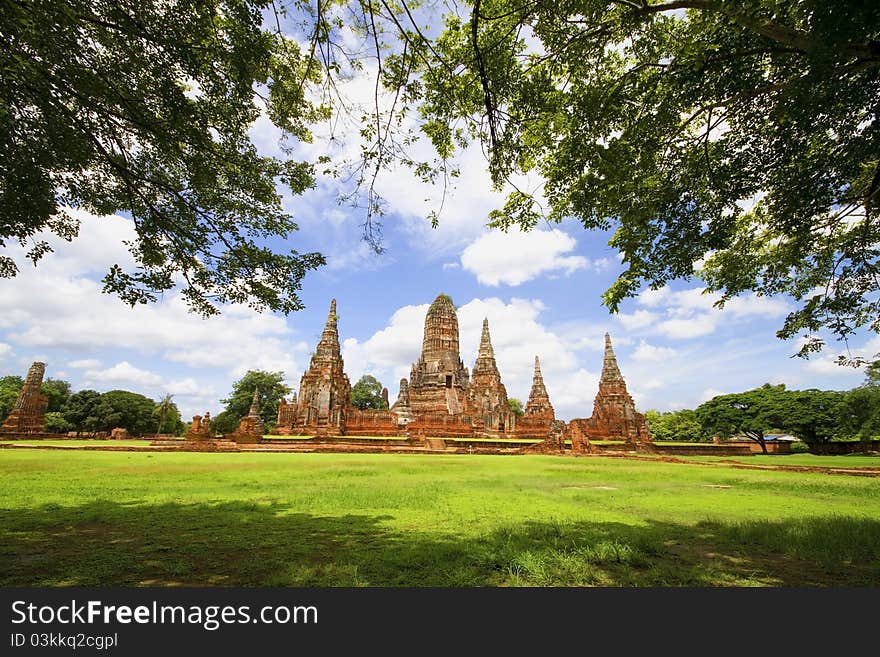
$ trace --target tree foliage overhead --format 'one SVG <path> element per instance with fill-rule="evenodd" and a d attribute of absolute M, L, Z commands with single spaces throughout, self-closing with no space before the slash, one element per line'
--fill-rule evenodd
<path fill-rule="evenodd" d="M 493 180 L 499 187 L 517 173 L 533 171 L 543 176 L 545 206 L 527 191 L 515 190 L 492 216 L 494 226 L 533 228 L 542 217 L 556 222 L 573 216 L 588 229 L 615 229 L 610 243 L 621 251 L 626 269 L 603 297 L 612 311 L 646 285 L 656 289 L 674 279 L 690 279 L 696 272 L 724 301 L 751 290 L 760 295 L 790 295 L 800 303 L 777 333 L 782 338 L 807 335 L 801 355 L 823 348 L 819 332 L 825 328 L 842 340 L 863 326 L 880 332 L 878 250 L 880 243 L 880 4 L 848 0 L 744 0 L 580 0 L 549 3 L 513 0 L 474 0 L 447 17 L 445 32 L 435 41 L 412 39 L 413 49 L 396 58 L 397 69 L 413 67 L 422 73 L 424 130 L 444 157 L 470 138 L 480 138 L 488 152 Z"/>
<path fill-rule="evenodd" d="M 306 272 L 325 262 L 318 253 L 275 252 L 264 244 L 265 237 L 286 236 L 298 227 L 281 206 L 276 182 L 298 195 L 313 184 L 312 164 L 258 155 L 247 131 L 263 109 L 270 120 L 294 140 L 309 141 L 309 124 L 327 113 L 306 99 L 307 88 L 321 78 L 315 50 L 304 50 L 276 27 L 264 28 L 264 12 L 275 7 L 270 0 L 222 0 L 214 4 L 190 0 L 158 1 L 35 0 L 0 3 L 0 145 L 0 247 L 19 241 L 35 264 L 51 247 L 37 234 L 45 230 L 69 240 L 77 235 L 78 223 L 68 207 L 80 207 L 101 215 L 127 211 L 134 220 L 137 239 L 129 246 L 139 268 L 127 272 L 115 264 L 104 279 L 106 289 L 131 304 L 150 302 L 182 280 L 182 292 L 190 307 L 203 314 L 215 313 L 220 302 L 247 302 L 254 307 L 289 312 L 303 307 L 296 293 Z M 18 268 L 9 255 L 0 255 L 0 276 L 14 276 Z"/>
<path fill-rule="evenodd" d="M 276 253 L 265 242 L 297 228 L 280 204 L 276 181 L 298 194 L 313 184 L 316 168 L 341 174 L 336 161 L 299 162 L 259 155 L 247 131 L 261 111 L 293 141 L 309 141 L 313 122 L 349 112 L 355 116 L 361 156 L 347 177 L 367 195 L 365 234 L 372 238 L 372 217 L 383 205 L 375 190 L 377 173 L 405 162 L 424 180 L 443 182 L 456 173 L 450 162 L 456 148 L 476 138 L 486 146 L 493 180 L 499 187 L 520 172 L 537 172 L 545 183 L 539 196 L 516 188 L 490 219 L 499 228 L 575 218 L 587 229 L 614 229 L 611 244 L 622 252 L 625 270 L 603 296 L 610 310 L 642 289 L 697 275 L 725 301 L 739 294 L 790 295 L 800 302 L 777 333 L 781 337 L 807 336 L 800 354 L 821 349 L 824 329 L 843 339 L 864 326 L 880 332 L 877 205 L 880 173 L 880 4 L 853 0 L 564 0 L 560 2 L 469 0 L 437 9 L 415 2 L 222 0 L 218 3 L 141 1 L 39 0 L 0 4 L 0 143 L 0 246 L 20 241 L 35 262 L 50 248 L 37 234 L 44 229 L 72 239 L 78 226 L 66 207 L 81 207 L 97 213 L 130 212 L 138 235 L 131 248 L 139 269 L 111 268 L 104 287 L 132 304 L 153 300 L 181 280 L 189 306 L 208 315 L 227 301 L 287 312 L 302 307 L 297 294 L 304 273 L 324 262 L 319 254 Z M 367 63 L 376 69 L 375 106 L 360 112 L 347 103 L 337 82 Z M 415 110 L 437 153 L 434 161 L 413 160 L 403 119 Z M 0 275 L 14 275 L 15 263 L 0 254 Z M 442 31 L 427 19 L 446 10 Z"/>

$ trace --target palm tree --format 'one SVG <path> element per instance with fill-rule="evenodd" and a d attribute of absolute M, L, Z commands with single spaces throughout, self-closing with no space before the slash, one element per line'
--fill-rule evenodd
<path fill-rule="evenodd" d="M 157 434 L 161 433 L 161 429 L 171 408 L 174 394 L 166 393 L 157 405 L 155 411 L 159 417 L 159 422 L 157 428 Z"/>

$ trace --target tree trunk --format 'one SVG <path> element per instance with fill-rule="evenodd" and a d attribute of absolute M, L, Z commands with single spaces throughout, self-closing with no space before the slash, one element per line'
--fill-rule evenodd
<path fill-rule="evenodd" d="M 763 454 L 768 454 L 764 437 L 763 433 L 744 432 L 744 436 L 745 435 L 760 445 Z"/>

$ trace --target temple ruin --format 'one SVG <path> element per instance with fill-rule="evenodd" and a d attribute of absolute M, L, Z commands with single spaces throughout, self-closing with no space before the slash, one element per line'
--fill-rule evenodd
<path fill-rule="evenodd" d="M 283 435 L 344 436 L 408 436 L 417 441 L 433 438 L 476 438 L 539 439 L 553 450 L 564 450 L 567 440 L 577 452 L 590 452 L 590 440 L 605 439 L 620 440 L 632 445 L 643 445 L 652 442 L 644 416 L 636 411 L 618 366 L 607 334 L 602 374 L 592 416 L 567 423 L 557 421 L 542 375 L 539 358 L 535 357 L 533 381 L 523 416 L 519 418 L 511 411 L 506 390 L 496 363 L 488 321 L 484 319 L 478 354 L 471 373 L 460 357 L 458 318 L 452 300 L 441 293 L 431 304 L 425 318 L 422 348 L 418 360 L 412 364 L 409 378 L 401 379 L 397 399 L 388 410 L 362 410 L 352 407 L 350 400 L 351 388 L 340 352 L 335 299 L 331 303 L 326 324 L 306 372 L 302 376 L 299 390 L 290 401 L 282 399 L 278 410 L 276 432 Z"/>
<path fill-rule="evenodd" d="M 46 365 L 41 362 L 34 362 L 31 366 L 13 407 L 11 411 L 0 427 L 0 434 L 41 434 L 46 432 L 45 414 L 48 406 L 48 397 L 40 392 Z"/>
<path fill-rule="evenodd" d="M 625 381 L 620 371 L 612 346 L 610 335 L 606 333 L 603 367 L 591 417 L 587 419 L 573 419 L 570 424 L 576 424 L 587 441 L 601 439 L 622 440 L 629 444 L 647 444 L 653 442 L 644 415 L 636 412 L 634 402 L 627 390 Z"/>
<path fill-rule="evenodd" d="M 285 402 L 279 406 L 276 430 L 279 434 L 300 434 L 340 435 L 345 433 L 346 415 L 350 408 L 351 385 L 344 371 L 344 364 L 341 356 L 337 325 L 336 300 L 332 299 L 326 323 L 308 369 L 301 378 L 299 394 L 289 403 Z"/>
<path fill-rule="evenodd" d="M 260 414 L 260 395 L 259 388 L 255 387 L 248 415 L 241 419 L 237 428 L 234 432 L 225 436 L 227 440 L 231 440 L 238 443 L 253 443 L 260 442 L 265 432 L 265 426 L 262 418 Z"/>

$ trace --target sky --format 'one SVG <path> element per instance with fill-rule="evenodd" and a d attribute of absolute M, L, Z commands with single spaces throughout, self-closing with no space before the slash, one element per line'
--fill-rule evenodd
<path fill-rule="evenodd" d="M 605 332 L 610 333 L 623 375 L 639 411 L 692 408 L 718 394 L 747 390 L 769 382 L 794 388 L 849 389 L 863 382 L 863 372 L 835 364 L 837 354 L 871 355 L 880 351 L 880 336 L 866 332 L 854 336 L 846 346 L 831 341 L 825 352 L 808 360 L 792 357 L 801 344 L 774 337 L 795 302 L 784 298 L 738 297 L 720 310 L 712 306 L 717 297 L 703 293 L 699 280 L 677 281 L 660 290 L 644 290 L 612 316 L 601 303 L 601 296 L 623 269 L 616 251 L 607 246 L 611 233 L 586 230 L 575 221 L 504 233 L 486 228 L 487 214 L 503 202 L 503 194 L 492 191 L 482 152 L 474 146 L 460 155 L 461 175 L 443 203 L 439 227 L 433 229 L 426 215 L 439 207 L 442 190 L 423 183 L 403 169 L 384 173 L 376 184 L 387 204 L 383 225 L 384 254 L 376 255 L 362 239 L 363 211 L 338 202 L 341 181 L 325 179 L 301 197 L 282 196 L 285 208 L 293 214 L 301 229 L 273 246 L 324 253 L 328 265 L 306 275 L 300 294 L 306 309 L 287 316 L 230 305 L 208 320 L 188 312 L 176 291 L 167 293 L 156 303 L 133 308 L 102 292 L 100 280 L 112 265 L 134 266 L 123 241 L 134 238 L 133 223 L 123 215 L 97 217 L 80 210 L 81 235 L 70 243 L 48 236 L 55 249 L 34 268 L 15 245 L 5 250 L 19 263 L 20 275 L 0 282 L 0 375 L 24 375 L 33 360 L 47 363 L 46 376 L 68 380 L 74 389 L 128 389 L 158 399 L 170 392 L 185 419 L 209 411 L 216 416 L 235 381 L 251 368 L 281 372 L 295 391 L 325 323 L 331 298 L 337 299 L 338 325 L 346 371 L 353 384 L 364 374 L 375 375 L 396 399 L 399 381 L 419 356 L 426 308 L 439 293 L 450 295 L 458 311 L 462 360 L 469 369 L 474 365 L 483 318 L 487 318 L 498 365 L 509 396 L 527 400 L 536 354 L 541 360 L 545 383 L 558 418 L 590 417 L 600 375 Z M 342 139 L 328 152 L 320 135 L 314 144 L 297 144 L 294 153 L 303 158 L 352 155 L 358 144 Z M 253 124 L 251 137 L 262 153 L 280 155 L 279 134 L 265 116 Z M 353 98 L 372 98 L 369 66 L 364 76 L 348 83 Z M 533 179 L 518 182 L 536 189 Z"/>

